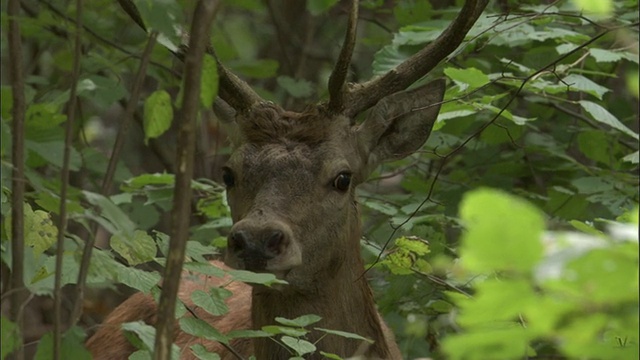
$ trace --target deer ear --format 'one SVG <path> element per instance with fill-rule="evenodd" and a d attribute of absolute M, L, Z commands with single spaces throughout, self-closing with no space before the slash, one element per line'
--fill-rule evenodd
<path fill-rule="evenodd" d="M 429 136 L 438 114 L 445 91 L 445 80 L 441 79 L 429 83 L 413 90 L 396 93 L 382 99 L 373 107 L 366 119 L 357 129 L 357 136 L 363 158 L 367 163 L 365 167 L 366 175 L 375 169 L 377 165 L 384 161 L 401 159 L 420 149 Z"/>

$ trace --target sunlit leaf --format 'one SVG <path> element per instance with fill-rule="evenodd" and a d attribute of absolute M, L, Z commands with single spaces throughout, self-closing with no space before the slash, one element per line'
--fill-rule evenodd
<path fill-rule="evenodd" d="M 596 103 L 589 101 L 584 100 L 580 100 L 579 103 L 585 111 L 589 113 L 593 119 L 599 122 L 610 126 L 636 139 L 639 139 L 639 135 L 630 129 L 621 122 L 616 117 L 603 107 Z"/>
<path fill-rule="evenodd" d="M 218 71 L 215 59 L 209 55 L 205 55 L 203 58 L 201 80 L 200 99 L 202 107 L 209 110 L 212 106 L 214 100 L 218 93 Z"/>
<path fill-rule="evenodd" d="M 460 215 L 466 227 L 460 249 L 463 266 L 473 271 L 528 271 L 538 262 L 542 255 L 542 246 L 541 239 L 544 223 L 541 213 L 535 207 L 521 199 L 497 190 L 485 189 L 478 189 L 465 194 L 460 207 Z"/>
<path fill-rule="evenodd" d="M 173 109 L 170 96 L 165 90 L 157 90 L 146 99 L 144 103 L 144 115 L 143 119 L 145 135 L 145 144 L 150 139 L 159 137 L 170 128 L 173 117 Z"/>

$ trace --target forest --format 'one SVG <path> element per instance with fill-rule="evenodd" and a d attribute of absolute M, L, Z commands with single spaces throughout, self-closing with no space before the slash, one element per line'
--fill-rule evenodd
<path fill-rule="evenodd" d="M 326 207 L 337 204 L 336 189 L 356 198 L 353 208 L 362 225 L 355 255 L 344 261 L 365 267 L 350 278 L 334 279 L 331 298 L 343 299 L 339 284 L 361 281 L 371 287 L 377 313 L 393 334 L 402 359 L 640 359 L 639 282 L 639 13 L 637 0 L 197 0 L 1 0 L 0 128 L 1 186 L 1 359 L 93 359 L 86 343 L 114 309 L 133 294 L 144 293 L 158 303 L 158 322 L 130 321 L 118 325 L 132 350 L 129 359 L 261 359 L 262 343 L 277 347 L 287 359 L 372 359 L 381 340 L 348 328 L 325 328 L 329 316 L 310 313 L 270 318 L 266 326 L 225 331 L 197 316 L 232 317 L 235 288 L 272 290 L 295 285 L 258 265 L 233 270 L 210 262 L 250 245 L 239 245 L 241 209 L 231 192 L 241 179 L 229 169 L 239 160 L 238 145 L 252 141 L 241 118 L 258 110 L 243 110 L 242 101 L 253 101 L 297 113 L 345 114 L 356 131 L 364 132 L 382 107 L 408 118 L 434 116 L 426 128 L 393 123 L 383 130 L 362 173 L 341 172 L 323 185 L 336 188 L 330 195 L 289 197 L 288 219 L 316 213 L 307 229 L 334 228 L 346 221 Z M 179 281 L 199 276 L 226 279 L 190 294 L 189 303 L 177 295 Z M 182 348 L 171 342 L 173 329 L 194 338 L 222 344 L 229 357 L 198 343 Z M 308 256 L 303 240 L 302 268 L 332 254 L 332 242 L 319 243 Z M 420 146 L 397 156 L 383 141 L 403 141 L 425 133 Z M 293 194 L 309 176 L 298 169 L 290 173 L 304 175 L 280 185 Z M 333 353 L 327 343 L 361 344 L 357 352 Z M 287 226 L 267 240 L 266 246 L 288 244 Z M 390 94 L 360 101 L 375 86 Z M 267 175 L 283 179 L 289 170 L 274 167 Z M 235 344 L 249 344 L 257 351 L 248 355 Z M 316 135 L 308 130 L 295 136 L 312 140 Z M 328 120 L 316 133 L 334 131 Z"/>

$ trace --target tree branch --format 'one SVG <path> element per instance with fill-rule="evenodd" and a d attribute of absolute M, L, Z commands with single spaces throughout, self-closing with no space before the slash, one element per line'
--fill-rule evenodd
<path fill-rule="evenodd" d="M 24 277 L 24 196 L 25 188 L 24 165 L 24 138 L 25 102 L 22 54 L 21 32 L 18 19 L 20 10 L 20 0 L 9 0 L 7 11 L 9 18 L 8 36 L 10 59 L 10 77 L 13 98 L 12 109 L 13 138 L 12 143 L 12 210 L 11 225 L 12 229 L 11 248 L 12 257 L 11 278 L 11 288 L 14 292 L 11 297 L 11 319 L 17 324 L 20 346 L 14 351 L 14 360 L 24 360 L 23 334 L 24 320 L 22 306 L 26 299 L 23 277 Z"/>
<path fill-rule="evenodd" d="M 185 58 L 185 80 L 182 115 L 179 127 L 176 167 L 177 171 L 174 192 L 174 198 L 171 219 L 171 235 L 164 273 L 164 280 L 158 308 L 158 319 L 156 325 L 156 338 L 154 348 L 154 359 L 171 359 L 171 349 L 173 341 L 173 328 L 175 321 L 175 307 L 188 235 L 190 221 L 192 192 L 191 187 L 194 163 L 196 118 L 199 110 L 200 81 L 203 59 L 208 41 L 210 28 L 214 13 L 218 3 L 207 0 L 201 0 L 196 5 L 189 44 L 189 49 Z"/>

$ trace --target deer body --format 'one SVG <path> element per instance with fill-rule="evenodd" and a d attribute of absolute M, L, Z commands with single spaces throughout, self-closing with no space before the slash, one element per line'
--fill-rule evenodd
<path fill-rule="evenodd" d="M 276 317 L 294 318 L 309 314 L 319 315 L 323 320 L 313 326 L 358 334 L 375 341 L 371 344 L 314 330 L 305 336 L 319 350 L 344 357 L 361 356 L 367 359 L 402 359 L 393 336 L 377 311 L 371 290 L 364 277 L 364 265 L 360 255 L 361 226 L 354 191 L 381 162 L 403 158 L 420 149 L 427 139 L 436 120 L 445 89 L 445 81 L 437 80 L 409 91 L 403 91 L 431 70 L 441 60 L 458 47 L 487 4 L 487 0 L 467 0 L 456 19 L 435 41 L 386 74 L 367 83 L 346 86 L 345 79 L 355 41 L 358 1 L 352 1 L 347 34 L 339 59 L 329 80 L 329 102 L 316 105 L 301 113 L 290 112 L 262 99 L 246 84 L 218 63 L 220 103 L 214 109 L 229 129 L 233 152 L 224 170 L 223 179 L 234 225 L 229 234 L 225 264 L 232 268 L 271 273 L 288 284 L 271 287 L 233 283 L 229 286 L 234 295 L 227 299 L 229 313 L 223 316 L 213 316 L 196 307 L 190 299 L 191 291 L 222 285 L 226 280 L 210 277 L 196 281 L 184 279 L 178 297 L 200 317 L 223 333 L 237 329 L 259 329 L 266 325 L 273 325 Z M 86 344 L 96 359 L 124 359 L 135 350 L 122 335 L 119 324 L 141 319 L 150 324 L 155 323 L 156 305 L 150 296 L 138 294 L 123 303 Z M 271 338 L 254 338 L 230 343 L 231 347 L 244 358 L 254 354 L 259 359 L 287 359 L 292 355 Z M 202 341 L 208 349 L 219 353 L 224 360 L 238 357 L 216 342 L 197 339 L 180 331 L 176 324 L 175 342 L 181 349 L 181 359 L 196 359 L 189 346 Z M 369 113 L 361 124 L 356 124 L 354 117 L 368 109 Z M 306 358 L 320 359 L 318 352 Z M 213 262 L 217 267 L 226 268 L 221 262 Z"/>

